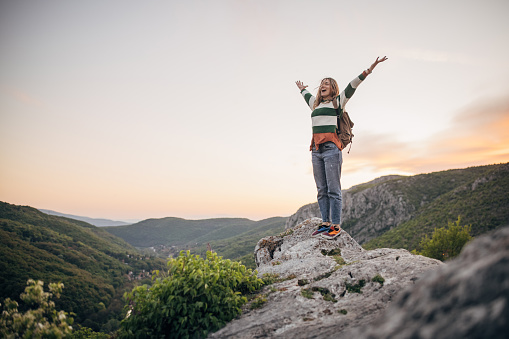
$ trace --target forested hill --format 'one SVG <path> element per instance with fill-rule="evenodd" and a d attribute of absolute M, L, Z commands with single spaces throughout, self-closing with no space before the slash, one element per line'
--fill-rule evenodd
<path fill-rule="evenodd" d="M 99 330 L 105 326 L 115 327 L 119 320 L 123 306 L 122 295 L 124 291 L 132 288 L 133 280 L 154 270 L 165 267 L 165 263 L 162 259 L 145 257 L 133 247 L 121 239 L 99 228 L 81 221 L 45 214 L 33 208 L 0 202 L 0 299 L 9 298 L 18 300 L 29 278 L 42 280 L 47 284 L 51 282 L 63 282 L 65 287 L 62 296 L 57 302 L 58 309 L 76 313 L 75 321 L 89 327 Z"/>
<path fill-rule="evenodd" d="M 395 193 L 413 209 L 410 218 L 368 242 L 364 246 L 369 249 L 384 247 L 415 249 L 419 249 L 419 243 L 424 235 L 431 236 L 434 229 L 447 226 L 449 222 L 455 222 L 460 216 L 462 225 L 471 225 L 471 236 L 477 236 L 505 226 L 509 226 L 509 163 L 444 171 L 419 175 L 386 183 L 385 187 Z"/>
<path fill-rule="evenodd" d="M 223 218 L 196 220 L 189 220 L 178 218 L 169 217 L 158 219 L 148 219 L 135 224 L 126 226 L 106 227 L 101 228 L 123 239 L 138 248 L 150 248 L 166 255 L 177 255 L 180 250 L 188 249 L 197 254 L 204 255 L 208 244 L 221 256 L 228 259 L 240 260 L 250 267 L 254 268 L 253 250 L 258 240 L 264 237 L 282 232 L 287 218 L 283 217 L 275 217 L 259 221 L 255 221 L 242 218 Z"/>
<path fill-rule="evenodd" d="M 449 222 L 455 222 L 460 216 L 462 225 L 471 225 L 472 236 L 477 236 L 498 228 L 509 225 L 509 163 L 503 163 L 442 171 L 409 176 L 389 176 L 378 178 L 370 182 L 353 187 L 343 192 L 343 203 L 342 226 L 353 238 L 367 249 L 386 247 L 394 248 L 417 249 L 421 240 L 425 235 L 431 236 L 435 228 L 447 227 Z M 320 216 L 317 202 L 302 207 L 288 219 L 287 228 L 292 228 L 307 218 Z"/>

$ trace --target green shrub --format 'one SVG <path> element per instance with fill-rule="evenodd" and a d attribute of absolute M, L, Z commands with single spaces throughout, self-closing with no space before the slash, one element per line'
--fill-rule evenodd
<path fill-rule="evenodd" d="M 110 335 L 100 332 L 96 332 L 91 329 L 86 327 L 78 326 L 78 328 L 74 331 L 70 337 L 70 338 L 75 339 L 106 339 L 110 338 Z"/>
<path fill-rule="evenodd" d="M 128 312 L 127 316 L 122 322 L 121 337 L 151 338 L 155 337 L 176 338 L 205 337 L 209 332 L 219 329 L 236 316 L 241 313 L 241 306 L 247 302 L 247 298 L 241 294 L 258 290 L 264 282 L 256 277 L 256 272 L 247 269 L 236 261 L 224 260 L 215 253 L 207 252 L 206 259 L 196 255 L 191 255 L 189 251 L 181 251 L 179 256 L 168 261 L 168 276 L 162 277 L 156 272 L 157 277 L 150 288 L 145 285 L 134 288 L 132 292 L 125 294 Z"/>
<path fill-rule="evenodd" d="M 351 293 L 362 293 L 361 289 L 365 286 L 365 280 L 359 280 L 359 282 L 358 283 L 354 285 L 347 283 L 345 283 L 346 290 Z"/>
<path fill-rule="evenodd" d="M 299 279 L 297 283 L 298 283 L 299 286 L 303 286 L 309 284 L 309 281 L 306 279 Z"/>
<path fill-rule="evenodd" d="M 417 253 L 419 253 L 425 256 L 443 261 L 455 257 L 459 254 L 466 243 L 472 239 L 470 234 L 471 230 L 471 225 L 460 226 L 460 218 L 455 222 L 449 222 L 448 227 L 438 228 L 440 229 L 435 228 L 434 232 L 431 238 L 428 238 L 427 235 L 423 238 L 420 244 L 422 251 Z"/>
<path fill-rule="evenodd" d="M 372 278 L 373 283 L 374 282 L 376 282 L 380 283 L 381 286 L 383 286 L 385 279 L 379 274 L 378 274 Z"/>
<path fill-rule="evenodd" d="M 53 296 L 59 298 L 64 286 L 62 283 L 49 283 L 49 292 L 44 292 L 42 281 L 36 281 L 29 279 L 24 292 L 19 296 L 26 305 L 38 307 L 29 309 L 24 314 L 18 311 L 18 303 L 8 298 L 4 302 L 4 309 L 0 316 L 0 337 L 5 338 L 62 338 L 72 332 L 72 328 L 73 318 L 69 317 L 67 312 L 55 310 L 55 303 L 49 299 Z"/>
<path fill-rule="evenodd" d="M 256 309 L 260 308 L 267 302 L 266 295 L 262 294 L 255 297 L 250 306 L 251 309 Z"/>
<path fill-rule="evenodd" d="M 282 280 L 279 275 L 280 274 L 274 273 L 264 273 L 262 277 L 263 284 L 266 285 L 270 285 L 274 283 L 282 281 Z"/>
<path fill-rule="evenodd" d="M 301 289 L 301 295 L 306 298 L 311 299 L 312 299 L 314 294 L 312 290 L 310 289 Z"/>

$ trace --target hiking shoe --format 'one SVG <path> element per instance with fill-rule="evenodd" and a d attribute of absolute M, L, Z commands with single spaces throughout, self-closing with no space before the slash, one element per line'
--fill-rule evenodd
<path fill-rule="evenodd" d="M 325 222 L 318 226 L 317 230 L 314 231 L 311 236 L 313 236 L 311 237 L 317 236 L 323 233 L 324 232 L 328 231 L 330 228 L 330 223 L 325 223 Z"/>
<path fill-rule="evenodd" d="M 332 225 L 329 230 L 328 232 L 322 233 L 321 232 L 321 237 L 327 239 L 333 239 L 340 235 L 340 234 L 342 231 L 342 230 L 339 225 Z"/>

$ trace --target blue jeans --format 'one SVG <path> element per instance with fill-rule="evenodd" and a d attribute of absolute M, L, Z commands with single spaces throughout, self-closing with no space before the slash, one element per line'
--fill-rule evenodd
<path fill-rule="evenodd" d="M 323 222 L 332 222 L 332 224 L 340 224 L 341 219 L 342 201 L 341 184 L 340 184 L 342 160 L 342 153 L 333 142 L 327 142 L 320 145 L 317 151 L 313 145 L 312 154 L 312 161 L 314 178 L 317 188 L 317 198 Z"/>

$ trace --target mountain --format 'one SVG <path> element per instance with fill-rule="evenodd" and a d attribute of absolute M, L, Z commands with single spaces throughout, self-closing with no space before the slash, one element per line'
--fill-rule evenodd
<path fill-rule="evenodd" d="M 95 226 L 101 227 L 110 226 L 123 226 L 131 224 L 126 222 L 120 221 L 116 221 L 107 219 L 93 218 L 86 217 L 67 214 L 45 209 L 40 209 L 38 210 L 46 214 L 65 217 L 68 218 L 83 221 Z"/>
<path fill-rule="evenodd" d="M 123 292 L 132 289 L 135 278 L 142 276 L 150 280 L 149 271 L 166 267 L 162 259 L 145 256 L 132 246 L 102 229 L 81 221 L 45 214 L 32 207 L 11 205 L 0 201 L 0 297 L 18 300 L 26 285 L 27 279 L 43 280 L 47 285 L 51 282 L 63 282 L 65 286 L 61 298 L 56 301 L 57 309 L 75 313 L 75 321 L 79 324 L 98 330 L 107 325 L 111 327 L 118 324 L 124 304 L 122 298 Z"/>
<path fill-rule="evenodd" d="M 252 254 L 254 247 L 259 239 L 266 236 L 282 232 L 287 218 L 283 217 L 276 217 L 258 221 L 241 218 L 221 218 L 197 220 L 189 220 L 171 217 L 157 219 L 148 219 L 132 225 L 112 227 L 104 227 L 103 229 L 131 244 L 139 249 L 154 251 L 162 253 L 166 256 L 178 254 L 180 250 L 188 249 L 197 254 L 204 255 L 207 249 L 207 244 L 220 255 L 229 259 L 242 259 L 243 263 L 254 266 L 254 261 Z"/>
<path fill-rule="evenodd" d="M 379 178 L 366 184 L 358 185 L 343 192 L 343 204 L 342 227 L 367 249 L 384 247 L 414 249 L 418 248 L 420 241 L 425 234 L 431 235 L 434 229 L 447 226 L 448 222 L 456 221 L 460 216 L 462 225 L 468 224 L 472 225 L 472 235 L 476 236 L 509 224 L 509 163 L 435 172 L 411 176 L 391 176 Z M 288 219 L 286 228 L 290 228 L 308 217 L 320 217 L 319 206 L 315 203 L 304 206 Z"/>

